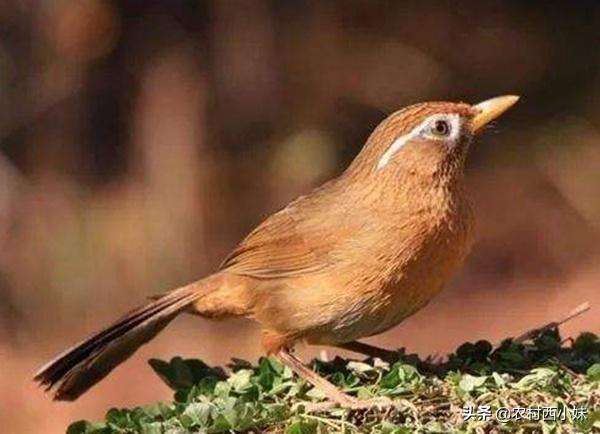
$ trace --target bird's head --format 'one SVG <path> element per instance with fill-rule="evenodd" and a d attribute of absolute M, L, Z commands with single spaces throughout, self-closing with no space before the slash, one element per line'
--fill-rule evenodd
<path fill-rule="evenodd" d="M 442 181 L 454 179 L 462 175 L 465 158 L 472 139 L 490 123 L 517 102 L 518 97 L 510 95 L 497 97 L 474 105 L 458 102 L 429 102 L 409 106 L 390 115 L 372 133 L 363 149 L 348 169 L 347 174 L 351 176 L 366 176 L 381 180 L 404 180 L 412 178 L 426 181 L 431 178 Z"/>

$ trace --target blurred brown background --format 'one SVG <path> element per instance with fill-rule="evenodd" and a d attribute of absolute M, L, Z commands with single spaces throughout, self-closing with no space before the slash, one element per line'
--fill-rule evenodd
<path fill-rule="evenodd" d="M 425 354 L 447 351 L 463 341 L 485 338 L 495 341 L 549 321 L 588 299 L 594 310 L 566 325 L 565 334 L 600 330 L 600 4 L 596 1 L 528 2 L 248 0 L 240 1 L 165 0 L 161 1 L 5 1 L 0 1 L 0 409 L 3 433 L 62 432 L 70 420 L 101 417 L 110 406 L 136 405 L 168 398 L 170 393 L 145 365 L 148 357 L 197 356 L 211 363 L 223 363 L 231 356 L 254 359 L 261 353 L 255 328 L 248 322 L 214 324 L 195 318 L 182 318 L 109 378 L 74 404 L 53 404 L 29 381 L 35 369 L 51 356 L 151 295 L 208 273 L 249 229 L 295 196 L 341 171 L 360 148 L 372 128 L 388 113 L 407 104 L 432 99 L 460 99 L 473 102 L 508 92 L 523 95 L 522 101 L 473 147 L 469 163 L 469 181 L 479 218 L 479 240 L 463 272 L 443 295 L 397 330 L 370 341 Z"/>

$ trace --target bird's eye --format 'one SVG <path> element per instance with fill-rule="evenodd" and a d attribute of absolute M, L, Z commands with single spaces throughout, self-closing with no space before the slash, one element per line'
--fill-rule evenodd
<path fill-rule="evenodd" d="M 444 120 L 437 120 L 435 121 L 434 121 L 430 128 L 430 133 L 435 136 L 440 137 L 446 137 L 450 135 L 450 126 L 448 122 Z"/>
<path fill-rule="evenodd" d="M 450 141 L 454 142 L 459 137 L 461 124 L 459 115 L 455 113 L 438 113 L 427 118 L 413 130 L 418 135 L 425 139 L 445 142 Z"/>

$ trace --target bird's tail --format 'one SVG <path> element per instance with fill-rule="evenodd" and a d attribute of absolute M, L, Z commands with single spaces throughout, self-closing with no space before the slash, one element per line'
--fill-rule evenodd
<path fill-rule="evenodd" d="M 190 304 L 216 289 L 214 280 L 209 277 L 195 283 L 173 290 L 126 314 L 112 324 L 85 340 L 70 348 L 45 365 L 36 373 L 34 380 L 49 390 L 55 387 L 54 400 L 73 401 L 106 376 L 117 366 L 126 360 L 141 346 L 153 338 Z"/>

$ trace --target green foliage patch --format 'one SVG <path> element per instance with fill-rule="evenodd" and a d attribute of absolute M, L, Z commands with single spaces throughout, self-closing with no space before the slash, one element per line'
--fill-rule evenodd
<path fill-rule="evenodd" d="M 569 433 L 600 432 L 600 339 L 592 333 L 584 333 L 574 340 L 562 342 L 557 330 L 548 330 L 527 343 L 516 343 L 509 339 L 495 349 L 486 341 L 462 344 L 445 362 L 436 363 L 399 350 L 393 360 L 386 362 L 376 359 L 357 361 L 337 358 L 330 362 L 313 361 L 314 368 L 346 392 L 360 398 L 388 397 L 394 400 L 394 407 L 363 410 L 333 408 L 314 413 L 307 413 L 306 405 L 324 400 L 320 391 L 310 386 L 273 358 L 261 358 L 256 367 L 243 360 L 233 359 L 227 374 L 223 369 L 210 367 L 198 360 L 175 358 L 170 361 L 151 360 L 150 365 L 165 383 L 174 390 L 174 401 L 130 409 L 111 409 L 103 422 L 77 421 L 68 428 L 68 434 L 103 434 L 126 433 L 162 434 L 249 432 L 300 434 L 347 433 L 403 434 L 416 432 L 423 433 Z M 495 417 L 499 408 L 530 409 L 520 417 L 504 422 Z M 553 418 L 537 417 L 542 409 L 554 409 Z M 475 413 L 465 419 L 468 409 L 475 409 Z M 491 416 L 487 418 L 482 410 L 489 409 Z"/>

